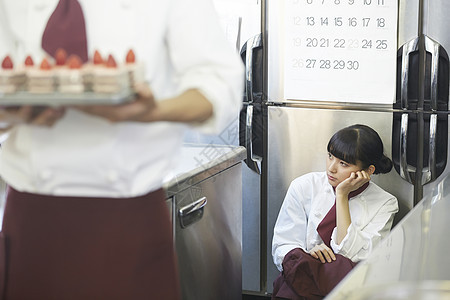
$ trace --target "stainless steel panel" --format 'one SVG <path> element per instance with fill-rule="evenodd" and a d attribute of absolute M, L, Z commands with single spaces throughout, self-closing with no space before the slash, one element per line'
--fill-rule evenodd
<path fill-rule="evenodd" d="M 407 42 L 419 36 L 419 0 L 399 0 L 398 31 L 398 49 Z"/>
<path fill-rule="evenodd" d="M 443 47 L 448 53 L 450 50 L 450 37 L 449 33 L 450 21 L 449 17 L 450 9 L 450 2 L 446 0 L 424 0 L 424 13 L 423 30 L 424 34 L 431 38 Z M 432 182 L 424 186 L 424 195 L 431 192 L 439 179 L 434 182 Z M 448 159 L 446 168 L 440 178 L 444 177 L 450 173 L 450 153 L 447 152 L 447 158 Z M 450 150 L 450 129 L 449 131 L 449 144 L 446 151 Z M 450 115 L 449 117 L 449 125 L 450 123 Z"/>
<path fill-rule="evenodd" d="M 449 14 L 450 12 L 450 2 L 446 0 L 424 0 L 424 14 L 423 29 L 423 33 L 431 38 L 437 42 L 447 50 L 445 51 L 450 51 L 450 36 L 448 31 L 450 24 Z"/>
<path fill-rule="evenodd" d="M 236 299 L 241 298 L 242 288 L 241 256 L 242 252 L 242 192 L 240 188 L 242 177 L 241 162 L 175 195 L 174 199 L 176 203 L 175 240 L 176 248 L 179 264 L 179 269 L 182 292 L 183 300 Z M 207 198 L 207 204 L 191 216 L 188 221 L 183 223 L 185 227 L 181 226 L 178 212 L 183 208 L 203 198 Z"/>
<path fill-rule="evenodd" d="M 180 163 L 172 170 L 170 175 L 165 178 L 163 186 L 166 189 L 167 197 L 170 197 L 190 187 L 195 184 L 200 182 L 223 170 L 236 164 L 245 158 L 246 151 L 244 147 L 238 146 L 218 145 L 210 143 L 208 144 L 184 144 L 179 159 Z"/>
<path fill-rule="evenodd" d="M 261 266 L 261 244 L 261 228 L 260 224 L 261 220 L 261 208 L 260 199 L 261 195 L 260 191 L 261 187 L 260 176 L 250 169 L 244 164 L 242 170 L 243 201 L 242 222 L 243 226 L 242 239 L 243 237 L 242 250 L 242 287 L 243 291 L 260 292 L 261 290 L 260 278 Z"/>
<path fill-rule="evenodd" d="M 331 136 L 338 130 L 346 126 L 358 123 L 370 126 L 378 132 L 383 141 L 386 155 L 391 158 L 392 113 L 388 111 L 381 112 L 373 111 L 317 108 L 285 107 L 269 107 L 268 126 L 268 203 L 267 264 L 268 268 L 267 281 L 267 288 L 270 293 L 273 289 L 272 284 L 278 274 L 278 272 L 273 263 L 271 253 L 271 246 L 274 225 L 283 200 L 290 183 L 293 179 L 303 174 L 314 171 L 324 171 L 326 167 L 325 157 L 327 153 L 326 146 Z M 404 181 L 393 169 L 389 174 L 373 176 L 373 181 L 389 192 L 396 196 L 399 200 L 400 211 L 396 219 L 403 216 L 413 207 L 413 186 Z"/>
<path fill-rule="evenodd" d="M 268 101 L 280 101 L 284 100 L 284 59 L 283 55 L 285 46 L 283 42 L 284 40 L 284 36 L 283 19 L 284 19 L 282 7 L 279 0 L 266 0 L 266 29 L 267 39 L 266 39 L 268 58 L 267 56 L 268 78 L 267 89 L 268 97 Z"/>

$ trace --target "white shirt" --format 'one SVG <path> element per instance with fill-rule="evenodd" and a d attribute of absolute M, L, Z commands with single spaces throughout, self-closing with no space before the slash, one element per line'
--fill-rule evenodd
<path fill-rule="evenodd" d="M 313 172 L 294 179 L 288 190 L 278 216 L 274 229 L 274 235 L 272 243 L 272 253 L 274 262 L 278 269 L 282 271 L 282 263 L 285 255 L 294 248 L 301 248 L 307 252 L 317 245 L 323 242 L 317 231 L 317 227 L 334 204 L 335 200 L 335 194 L 327 179 L 326 172 Z M 392 195 L 386 192 L 371 181 L 369 185 L 362 193 L 349 199 L 349 208 L 352 221 L 343 240 L 340 244 L 336 244 L 336 228 L 334 228 L 331 239 L 331 247 L 334 253 L 343 255 L 355 262 L 366 259 L 372 250 L 390 231 L 394 216 L 398 209 L 397 199 Z"/>
<path fill-rule="evenodd" d="M 197 128 L 204 133 L 218 133 L 238 117 L 244 80 L 241 60 L 227 40 L 210 0 L 80 0 L 85 16 L 89 57 L 97 50 L 105 57 L 111 53 L 119 61 L 124 61 L 127 50 L 133 49 L 137 60 L 146 64 L 146 77 L 157 100 L 177 95 L 190 88 L 196 88 L 212 102 L 214 111 L 213 117 Z M 51 128 L 23 125 L 14 129 L 2 147 L 0 154 L 0 174 L 6 182 L 18 190 L 46 194 L 80 196 L 130 197 L 143 194 L 161 187 L 164 178 L 173 167 L 180 149 L 185 125 L 166 122 L 147 124 L 130 122 L 117 124 L 73 110 L 68 110 L 63 118 Z M 47 21 L 59 0 L 0 0 L 0 57 L 10 54 L 16 64 L 21 64 L 27 55 L 31 55 L 38 64 L 45 54 L 41 47 L 41 37 Z"/>

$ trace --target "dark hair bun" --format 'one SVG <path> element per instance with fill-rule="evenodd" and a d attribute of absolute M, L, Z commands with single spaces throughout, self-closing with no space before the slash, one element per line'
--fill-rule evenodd
<path fill-rule="evenodd" d="M 379 161 L 377 162 L 375 166 L 375 170 L 374 174 L 384 174 L 390 172 L 393 166 L 392 160 L 387 157 L 388 156 L 383 155 Z"/>
<path fill-rule="evenodd" d="M 333 135 L 330 140 L 327 147 L 328 152 L 334 156 L 351 164 L 361 163 L 360 167 L 365 170 L 371 165 L 375 166 L 374 174 L 384 174 L 390 172 L 393 166 L 392 161 L 383 153 L 383 143 L 377 132 L 373 129 L 366 125 L 356 124 L 340 130 Z"/>

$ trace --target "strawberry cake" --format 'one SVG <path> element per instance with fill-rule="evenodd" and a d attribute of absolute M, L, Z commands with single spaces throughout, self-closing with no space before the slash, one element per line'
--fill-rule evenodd
<path fill-rule="evenodd" d="M 6 56 L 3 60 L 1 65 L 0 72 L 0 93 L 14 93 L 22 88 L 22 87 L 25 82 L 25 72 L 23 68 L 15 68 L 12 60 L 10 56 Z"/>

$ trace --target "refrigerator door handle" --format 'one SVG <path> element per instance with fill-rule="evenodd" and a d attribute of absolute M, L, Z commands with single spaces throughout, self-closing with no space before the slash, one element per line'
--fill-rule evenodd
<path fill-rule="evenodd" d="M 253 128 L 252 124 L 253 120 L 253 106 L 252 104 L 248 104 L 246 114 L 246 121 L 245 142 L 245 146 L 247 150 L 247 164 L 252 164 L 248 166 L 258 174 L 261 174 L 261 167 L 262 157 L 259 156 L 253 153 L 253 135 L 252 137 Z"/>
<path fill-rule="evenodd" d="M 422 179 L 423 185 L 435 180 L 437 176 L 436 175 L 436 141 L 436 137 L 438 118 L 437 114 L 432 114 L 430 117 L 429 139 L 428 168 L 423 170 Z"/>
<path fill-rule="evenodd" d="M 261 34 L 257 34 L 249 39 L 246 43 L 245 64 L 245 88 L 246 96 L 248 104 L 247 106 L 246 113 L 245 146 L 247 150 L 247 158 L 246 162 L 250 169 L 254 170 L 257 174 L 261 174 L 261 165 L 262 157 L 256 155 L 253 151 L 253 101 L 254 103 L 253 94 L 253 56 L 254 50 L 262 45 L 262 41 Z"/>
<path fill-rule="evenodd" d="M 181 228 L 185 228 L 194 223 L 198 221 L 202 218 L 204 213 L 204 209 L 207 203 L 207 199 L 206 197 L 202 197 L 196 201 L 186 206 L 181 208 L 178 212 Z"/>
<path fill-rule="evenodd" d="M 408 124 L 408 113 L 403 113 L 401 119 L 400 145 L 399 150 L 400 148 L 400 175 L 403 179 L 412 184 L 414 184 L 412 181 L 408 168 L 407 157 L 407 146 Z"/>
<path fill-rule="evenodd" d="M 408 78 L 410 70 L 409 62 L 411 53 L 418 50 L 419 42 L 419 37 L 408 42 L 403 46 L 402 61 L 401 87 L 400 94 L 401 101 L 401 105 L 402 109 L 408 109 Z"/>
<path fill-rule="evenodd" d="M 439 64 L 439 60 L 440 52 L 439 54 L 440 45 L 436 42 L 427 36 L 425 36 L 425 50 L 431 54 L 431 67 L 430 76 L 431 98 L 431 110 L 436 111 L 438 108 L 438 84 Z"/>
<path fill-rule="evenodd" d="M 247 41 L 246 51 L 245 66 L 245 85 L 247 101 L 249 104 L 253 103 L 253 55 L 254 49 L 261 46 L 261 34 L 259 34 L 254 36 Z"/>
<path fill-rule="evenodd" d="M 431 110 L 432 112 L 436 112 L 438 109 L 438 82 L 440 49 L 440 45 L 435 41 L 427 36 L 425 36 L 425 51 L 431 54 L 430 86 L 431 92 L 431 100 L 430 98 Z M 430 118 L 429 137 L 428 167 L 428 168 L 423 170 L 422 179 L 422 183 L 423 185 L 432 181 L 436 180 L 436 139 L 437 125 L 438 121 L 437 114 L 431 114 Z"/>

